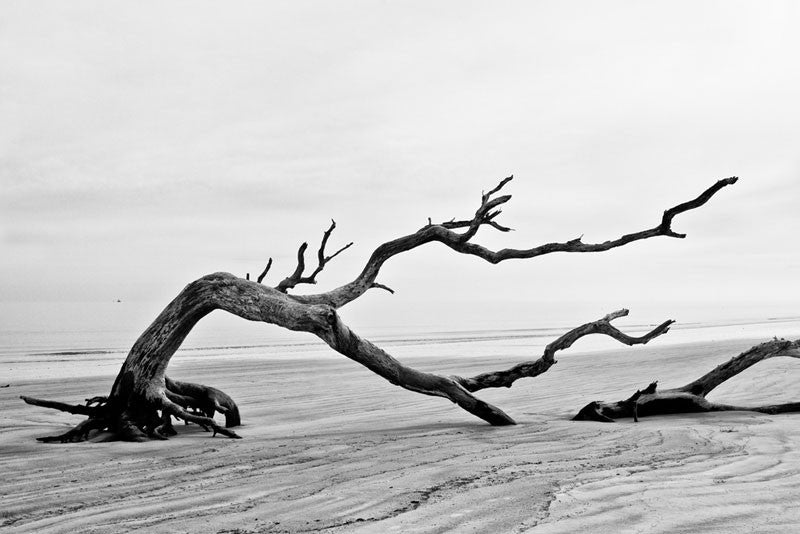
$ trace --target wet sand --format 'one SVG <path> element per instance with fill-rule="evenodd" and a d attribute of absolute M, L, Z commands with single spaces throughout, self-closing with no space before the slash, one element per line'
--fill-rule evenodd
<path fill-rule="evenodd" d="M 626 348 L 599 353 L 559 354 L 559 363 L 543 376 L 518 382 L 512 389 L 481 391 L 478 396 L 501 407 L 520 423 L 513 427 L 493 428 L 442 399 L 418 395 L 393 386 L 347 359 L 287 360 L 220 358 L 183 362 L 177 356 L 169 368 L 174 378 L 201 382 L 221 388 L 238 400 L 243 419 L 242 440 L 212 437 L 195 426 L 176 426 L 180 434 L 167 442 L 125 443 L 40 444 L 34 437 L 61 432 L 81 418 L 21 403 L 19 394 L 76 402 L 109 391 L 113 375 L 72 379 L 4 380 L 0 391 L 0 530 L 7 532 L 223 532 L 532 532 L 537 533 L 616 532 L 797 532 L 800 517 L 800 414 L 771 416 L 746 412 L 669 416 L 610 424 L 568 421 L 589 400 L 618 400 L 657 378 L 663 388 L 685 384 L 758 341 L 734 341 Z M 710 397 L 715 401 L 748 404 L 797 400 L 797 359 L 778 358 L 760 363 L 719 388 Z M 419 368 L 450 374 L 469 375 L 518 363 L 495 358 L 429 359 L 406 360 Z"/>

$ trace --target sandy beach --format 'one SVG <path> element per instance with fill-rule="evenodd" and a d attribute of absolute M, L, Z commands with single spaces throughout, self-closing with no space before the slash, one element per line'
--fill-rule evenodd
<path fill-rule="evenodd" d="M 793 246 L 800 234 L 800 68 L 800 2 L 460 1 L 79 2 L 10 0 L 0 10 L 0 534 L 393 534 L 450 534 L 800 534 L 800 248 Z M 707 403 L 752 408 L 798 412 L 770 415 L 745 410 L 647 417 Z M 615 406 L 592 404 L 586 419 L 642 413 L 641 421 L 571 421 L 590 402 L 628 400 Z M 243 424 L 230 431 L 198 414 L 220 409 L 235 423 L 234 400 Z M 45 408 L 36 399 L 66 403 L 85 417 Z M 703 380 L 696 380 L 752 347 L 772 340 Z M 78 426 L 69 445 L 36 441 L 66 434 Z M 395 359 L 414 369 L 467 380 L 443 380 L 397 366 Z M 100 439 L 162 437 L 138 443 Z"/>
<path fill-rule="evenodd" d="M 178 426 L 179 435 L 167 442 L 125 443 L 40 444 L 34 438 L 55 433 L 79 417 L 22 404 L 19 394 L 79 402 L 87 396 L 107 393 L 114 376 L 16 381 L 0 391 L 0 473 L 0 527 L 3 531 L 44 533 L 189 532 L 238 533 L 265 532 L 726 532 L 796 532 L 800 517 L 800 416 L 740 412 L 662 417 L 610 424 L 569 421 L 569 417 L 590 400 L 617 400 L 657 378 L 665 388 L 685 384 L 758 341 L 738 340 L 560 355 L 559 363 L 541 377 L 523 380 L 510 389 L 481 391 L 481 397 L 500 406 L 517 420 L 518 426 L 493 428 L 443 400 L 400 390 L 347 359 L 263 359 L 209 358 L 184 363 L 177 356 L 170 367 L 172 377 L 206 383 L 223 389 L 238 401 L 242 414 L 241 441 L 211 436 L 195 426 Z M 711 393 L 712 400 L 743 404 L 789 401 L 796 395 L 796 360 L 776 358 L 753 367 Z M 418 358 L 407 362 L 425 370 L 468 375 L 517 363 L 493 358 L 449 359 Z"/>

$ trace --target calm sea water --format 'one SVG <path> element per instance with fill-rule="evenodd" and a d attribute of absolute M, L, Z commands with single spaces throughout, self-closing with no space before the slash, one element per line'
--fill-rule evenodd
<path fill-rule="evenodd" d="M 154 305 L 109 302 L 105 303 L 46 303 L 0 304 L 0 384 L 56 376 L 114 375 L 136 339 L 161 310 Z M 543 319 L 533 321 L 537 328 L 505 328 L 487 323 L 481 328 L 466 329 L 450 326 L 394 326 L 354 328 L 358 332 L 399 358 L 418 357 L 490 357 L 528 359 L 538 357 L 543 347 L 581 321 L 549 324 Z M 245 321 L 222 312 L 214 312 L 197 325 L 172 360 L 232 356 L 262 359 L 307 358 L 342 358 L 313 335 L 287 331 L 275 326 Z M 662 345 L 728 339 L 753 339 L 766 340 L 775 337 L 800 338 L 800 317 L 756 317 L 745 319 L 734 319 L 676 324 L 669 333 L 651 342 Z M 618 343 L 604 336 L 589 336 L 578 341 L 571 350 L 579 352 L 620 348 Z M 624 331 L 638 336 L 654 326 L 623 318 L 614 323 Z"/>

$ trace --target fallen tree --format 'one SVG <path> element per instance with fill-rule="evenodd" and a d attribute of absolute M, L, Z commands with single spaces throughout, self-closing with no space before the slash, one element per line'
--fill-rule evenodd
<path fill-rule="evenodd" d="M 572 420 L 584 420 L 608 422 L 623 418 L 632 418 L 637 422 L 639 417 L 670 414 L 727 411 L 751 411 L 772 414 L 800 411 L 800 402 L 748 407 L 716 403 L 707 400 L 706 396 L 719 385 L 759 362 L 774 357 L 789 357 L 800 358 L 800 340 L 792 341 L 776 339 L 755 346 L 726 362 L 694 381 L 681 387 L 664 390 L 657 390 L 657 382 L 653 382 L 643 390 L 638 390 L 629 398 L 614 402 L 594 401 L 583 407 Z"/>
<path fill-rule="evenodd" d="M 360 274 L 352 281 L 328 292 L 310 295 L 290 295 L 288 291 L 300 284 L 315 284 L 317 276 L 332 259 L 350 246 L 346 245 L 331 255 L 326 255 L 327 244 L 335 226 L 334 222 L 324 233 L 317 254 L 317 267 L 305 276 L 307 242 L 298 247 L 296 270 L 273 288 L 260 284 L 272 266 L 272 258 L 255 282 L 226 273 L 210 274 L 188 284 L 136 341 L 121 368 L 108 396 L 88 399 L 84 405 L 73 405 L 22 396 L 27 403 L 86 416 L 85 420 L 64 434 L 39 438 L 47 442 L 67 442 L 82 441 L 99 432 L 107 432 L 107 437 L 135 441 L 166 438 L 175 434 L 172 417 L 197 424 L 228 437 L 240 437 L 231 429 L 240 423 L 238 406 L 227 394 L 208 386 L 172 380 L 165 375 L 169 361 L 196 323 L 213 310 L 220 309 L 248 320 L 270 323 L 291 330 L 313 333 L 338 352 L 365 366 L 391 383 L 415 392 L 448 399 L 465 410 L 493 425 L 515 424 L 513 419 L 498 408 L 475 397 L 472 393 L 488 387 L 509 387 L 520 378 L 538 376 L 556 363 L 554 355 L 588 334 L 603 334 L 629 345 L 642 344 L 666 332 L 673 321 L 666 321 L 642 337 L 627 336 L 610 323 L 627 314 L 625 309 L 571 330 L 550 344 L 539 359 L 514 366 L 510 369 L 486 373 L 470 378 L 444 376 L 419 371 L 404 365 L 376 345 L 354 333 L 341 319 L 336 310 L 374 288 L 393 291 L 376 280 L 382 265 L 392 257 L 431 242 L 438 242 L 459 253 L 473 255 L 492 263 L 513 259 L 526 259 L 557 252 L 602 252 L 637 241 L 659 236 L 685 238 L 672 229 L 673 218 L 679 214 L 702 206 L 721 189 L 737 181 L 736 177 L 719 180 L 697 197 L 666 210 L 657 226 L 599 243 L 584 243 L 581 237 L 564 242 L 549 243 L 528 249 L 504 249 L 493 251 L 472 241 L 481 227 L 487 226 L 505 233 L 511 229 L 496 222 L 502 207 L 512 196 L 497 194 L 513 177 L 508 177 L 482 196 L 480 205 L 471 219 L 427 224 L 416 232 L 384 243 L 375 249 Z M 213 417 L 216 412 L 225 414 L 226 426 L 219 425 Z"/>

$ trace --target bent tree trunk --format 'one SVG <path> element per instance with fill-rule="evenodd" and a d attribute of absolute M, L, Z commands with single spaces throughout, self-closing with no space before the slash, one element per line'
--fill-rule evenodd
<path fill-rule="evenodd" d="M 369 341 L 358 336 L 339 317 L 337 309 L 373 288 L 392 290 L 376 281 L 381 265 L 391 257 L 430 242 L 437 241 L 460 253 L 475 255 L 493 263 L 515 258 L 530 258 L 554 252 L 599 252 L 655 236 L 686 237 L 671 230 L 672 219 L 678 214 L 703 205 L 720 189 L 737 181 L 736 177 L 720 180 L 695 199 L 666 210 L 659 226 L 596 244 L 583 243 L 580 238 L 561 243 L 550 243 L 529 249 L 507 249 L 492 251 L 470 241 L 484 224 L 504 232 L 510 230 L 496 222 L 498 207 L 512 197 L 495 195 L 512 177 L 508 177 L 481 198 L 481 204 L 472 219 L 427 225 L 414 233 L 383 244 L 374 251 L 360 275 L 353 281 L 329 292 L 313 295 L 290 295 L 287 291 L 299 284 L 316 282 L 316 277 L 328 262 L 352 244 L 346 245 L 330 256 L 325 256 L 325 247 L 336 223 L 325 231 L 318 252 L 318 265 L 310 275 L 304 277 L 306 242 L 299 247 L 295 271 L 273 288 L 260 284 L 272 264 L 272 259 L 255 283 L 224 272 L 207 275 L 189 284 L 164 310 L 137 340 L 121 368 L 108 396 L 88 399 L 85 405 L 72 405 L 22 396 L 27 403 L 87 416 L 86 420 L 64 434 L 38 439 L 63 442 L 80 441 L 106 430 L 107 436 L 128 440 L 164 439 L 173 434 L 172 417 L 199 424 L 209 430 L 233 438 L 240 437 L 231 429 L 240 423 L 239 409 L 228 395 L 212 387 L 173 380 L 165 375 L 169 361 L 196 323 L 213 310 L 220 309 L 248 320 L 270 323 L 291 330 L 313 333 L 338 352 L 363 365 L 393 384 L 418 393 L 446 398 L 470 413 L 493 425 L 514 425 L 514 420 L 498 408 L 475 397 L 472 393 L 488 387 L 510 387 L 519 378 L 537 376 L 555 364 L 554 352 L 567 348 L 583 336 L 596 333 L 607 335 L 629 345 L 642 344 L 668 331 L 671 321 L 666 321 L 642 337 L 628 336 L 610 324 L 612 320 L 628 314 L 625 309 L 571 330 L 550 344 L 538 360 L 523 363 L 506 370 L 485 373 L 472 378 L 448 377 L 419 371 L 406 366 Z M 224 414 L 227 422 L 223 428 L 214 418 L 215 411 Z"/>
<path fill-rule="evenodd" d="M 719 385 L 759 362 L 774 357 L 789 357 L 800 358 L 800 340 L 792 341 L 775 339 L 755 346 L 735 357 L 694 381 L 681 387 L 658 391 L 656 382 L 651 383 L 646 389 L 637 391 L 629 398 L 614 402 L 594 401 L 583 407 L 572 420 L 589 420 L 607 422 L 622 418 L 632 418 L 638 422 L 638 417 L 669 414 L 726 411 L 751 411 L 772 414 L 800 411 L 800 402 L 748 407 L 714 403 L 707 400 L 706 396 Z"/>

